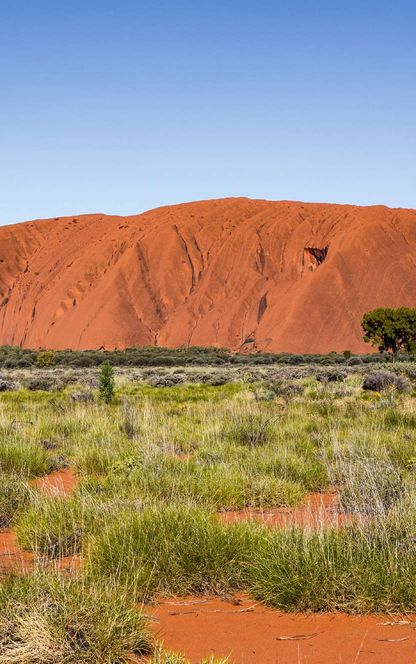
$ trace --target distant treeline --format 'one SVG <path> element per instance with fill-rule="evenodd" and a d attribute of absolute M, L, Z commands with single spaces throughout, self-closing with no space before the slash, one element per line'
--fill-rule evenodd
<path fill-rule="evenodd" d="M 341 353 L 332 352 L 324 355 L 314 354 L 267 353 L 259 352 L 250 354 L 234 353 L 226 349 L 211 347 L 182 347 L 173 349 L 160 347 L 143 347 L 109 351 L 95 350 L 75 351 L 71 350 L 49 351 L 23 349 L 19 347 L 3 346 L 0 350 L 0 368 L 22 368 L 34 366 L 44 366 L 96 367 L 107 361 L 114 366 L 130 366 L 135 367 L 158 366 L 162 367 L 196 365 L 272 365 L 276 364 L 291 365 L 314 364 L 325 365 L 344 364 L 349 365 L 379 362 L 383 363 L 393 361 L 389 353 L 374 353 L 362 355 L 355 355 L 348 351 Z M 414 355 L 403 353 L 397 359 L 405 361 L 415 359 Z"/>

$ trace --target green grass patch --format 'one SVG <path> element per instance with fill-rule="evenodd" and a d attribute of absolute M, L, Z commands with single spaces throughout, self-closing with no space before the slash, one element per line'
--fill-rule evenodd
<path fill-rule="evenodd" d="M 41 556 L 55 558 L 61 556 L 74 555 L 81 551 L 85 532 L 98 516 L 94 514 L 94 508 L 91 504 L 80 501 L 75 498 L 63 499 L 33 494 L 30 506 L 17 517 L 15 527 L 19 543 L 24 549 L 33 551 Z"/>
<path fill-rule="evenodd" d="M 242 587 L 252 557 L 256 539 L 254 529 L 245 524 L 240 524 L 224 527 L 215 516 L 200 509 L 180 506 L 154 507 L 135 513 L 127 512 L 112 520 L 105 529 L 95 535 L 88 544 L 86 558 L 90 577 L 115 578 L 134 587 L 143 598 L 158 593 L 179 594 L 179 595 L 208 592 L 223 593 Z"/>

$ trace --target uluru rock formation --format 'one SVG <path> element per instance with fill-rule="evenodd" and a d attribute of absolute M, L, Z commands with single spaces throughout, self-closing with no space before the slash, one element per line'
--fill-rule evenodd
<path fill-rule="evenodd" d="M 161 346 L 202 345 L 303 353 L 350 350 L 358 352 L 369 350 L 362 340 L 360 321 L 364 312 L 378 306 L 416 306 L 416 211 L 378 206 L 368 207 L 230 198 L 163 207 L 129 218 L 99 214 L 34 221 L 0 228 L 0 344 L 59 349 L 120 348 L 156 344 Z"/>

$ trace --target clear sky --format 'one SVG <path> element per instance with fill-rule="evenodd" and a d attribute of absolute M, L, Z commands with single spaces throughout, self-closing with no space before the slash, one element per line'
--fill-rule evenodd
<path fill-rule="evenodd" d="M 0 223 L 86 212 L 131 214 L 161 205 L 205 198 L 234 196 L 416 207 L 416 1 L 407 0 L 0 0 Z"/>

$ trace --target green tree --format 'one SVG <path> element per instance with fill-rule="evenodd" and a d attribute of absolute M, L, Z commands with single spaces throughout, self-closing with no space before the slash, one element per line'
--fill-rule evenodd
<path fill-rule="evenodd" d="M 401 307 L 396 309 L 384 308 L 375 309 L 365 314 L 362 320 L 362 327 L 365 335 L 363 340 L 378 348 L 379 352 L 391 351 L 393 355 L 393 359 L 396 359 L 398 353 L 401 349 L 412 353 L 416 344 L 416 308 L 409 308 Z"/>
<path fill-rule="evenodd" d="M 108 404 L 112 402 L 114 395 L 114 374 L 112 366 L 108 362 L 101 364 L 101 368 L 99 382 L 99 391 L 100 397 L 104 402 Z"/>

